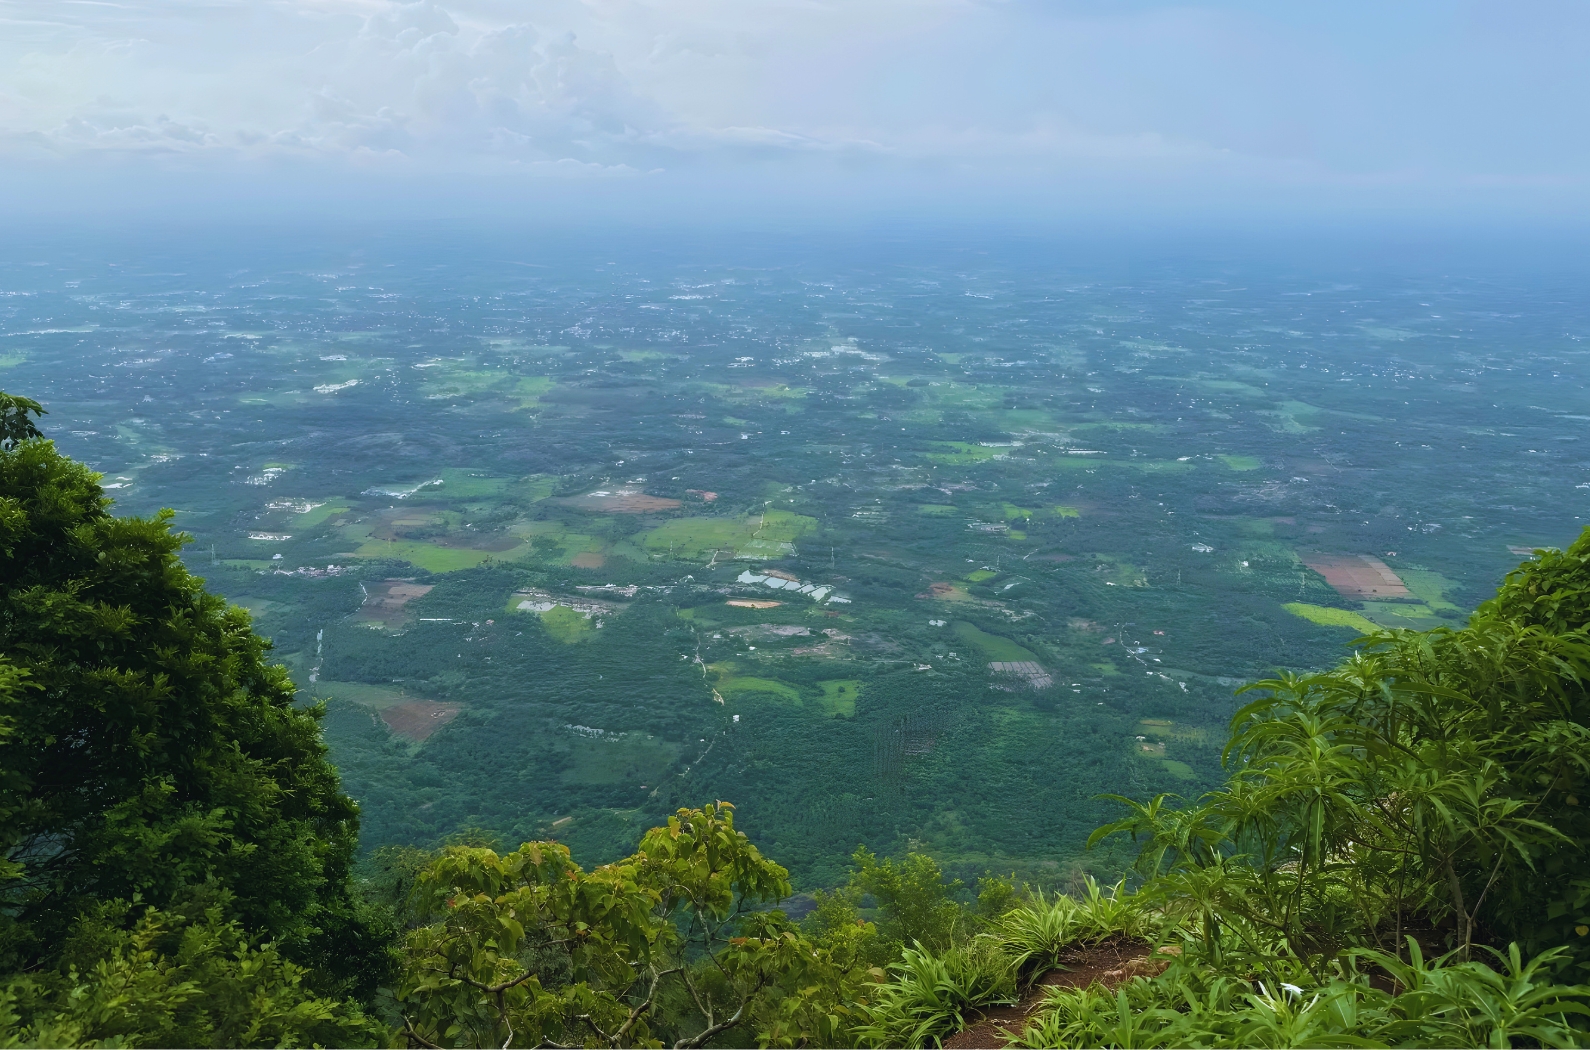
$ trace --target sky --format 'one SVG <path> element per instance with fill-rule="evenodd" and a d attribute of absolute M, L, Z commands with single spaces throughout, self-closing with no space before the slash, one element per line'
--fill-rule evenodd
<path fill-rule="evenodd" d="M 610 210 L 613 215 L 778 211 L 801 215 L 892 209 L 947 214 L 1139 216 L 1438 216 L 1448 220 L 1580 224 L 1590 216 L 1590 4 L 1539 2 L 1158 3 L 1144 0 L 267 0 L 0 0 L 0 212 L 183 207 L 364 209 L 425 215 L 462 211 Z"/>

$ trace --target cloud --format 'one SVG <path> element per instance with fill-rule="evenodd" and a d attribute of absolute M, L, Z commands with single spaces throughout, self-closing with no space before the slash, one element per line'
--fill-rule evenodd
<path fill-rule="evenodd" d="M 225 18 L 208 25 L 212 8 L 145 9 L 136 23 L 151 36 L 132 39 L 106 35 L 127 28 L 128 8 L 115 18 L 49 25 L 52 48 L 29 51 L 0 95 L 0 128 L 10 144 L 62 154 L 90 152 L 351 157 L 390 156 L 449 168 L 502 160 L 539 170 L 609 172 L 665 145 L 673 123 L 619 71 L 611 55 L 581 45 L 572 32 L 521 23 L 463 29 L 446 8 L 430 0 L 378 5 L 361 19 L 347 17 L 351 4 L 318 21 L 319 34 L 304 42 L 304 9 L 273 7 L 265 37 L 290 22 L 289 41 L 313 44 L 302 53 L 229 34 Z M 185 61 L 184 27 L 219 37 L 218 44 L 238 48 L 238 67 L 231 76 L 175 64 Z"/>
<path fill-rule="evenodd" d="M 1217 187 L 1235 199 L 1281 187 L 1423 187 L 1431 192 L 1581 195 L 1590 184 L 1590 142 L 1562 131 L 1590 119 L 1590 67 L 1573 59 L 1590 41 L 1590 16 L 1570 6 L 1523 18 L 1495 0 L 1463 6 L 1416 0 L 1394 7 L 1253 5 L 1230 0 L 1101 4 L 1093 0 L 174 0 L 66 4 L 55 0 L 11 0 L 0 8 L 0 160 L 121 170 L 273 170 L 270 165 L 358 178 L 374 169 L 447 178 L 504 174 L 602 182 L 661 171 L 711 180 L 778 176 L 795 185 L 817 177 L 923 180 L 949 173 L 988 181 Z"/>

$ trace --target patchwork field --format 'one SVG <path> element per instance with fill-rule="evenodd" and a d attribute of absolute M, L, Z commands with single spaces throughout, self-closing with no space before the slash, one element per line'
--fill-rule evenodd
<path fill-rule="evenodd" d="M 705 247 L 621 250 L 517 241 L 501 250 L 343 253 L 295 244 L 276 262 L 224 267 L 173 247 L 171 262 L 79 273 L 83 260 L 7 268 L 6 389 L 45 400 L 47 436 L 101 473 L 119 514 L 176 507 L 189 568 L 250 609 L 307 698 L 330 696 L 325 735 L 363 814 L 365 843 L 431 845 L 468 826 L 512 842 L 555 832 L 588 864 L 621 855 L 677 806 L 727 798 L 767 854 L 793 865 L 803 891 L 841 881 L 852 850 L 927 849 L 968 886 L 988 870 L 1051 886 L 1061 870 L 1116 877 L 1125 855 L 1083 849 L 1087 830 L 1116 815 L 1100 794 L 1200 793 L 1222 776 L 1218 747 L 1245 680 L 1333 664 L 1353 637 L 1382 626 L 1455 624 L 1535 542 L 1563 547 L 1590 516 L 1582 361 L 1557 333 L 1583 330 L 1572 295 L 1518 309 L 1501 282 L 1234 257 L 1185 278 L 1187 263 L 1092 267 L 1053 247 L 900 246 L 888 237 L 801 253 Z M 1411 332 L 1390 354 L 1367 331 Z M 1564 376 L 1548 390 L 1527 376 Z"/>
<path fill-rule="evenodd" d="M 1299 556 L 1307 566 L 1325 578 L 1326 582 L 1344 597 L 1351 599 L 1380 599 L 1410 597 L 1410 592 L 1401 579 L 1380 559 L 1369 555 L 1333 555 L 1317 553 L 1304 553 Z"/>

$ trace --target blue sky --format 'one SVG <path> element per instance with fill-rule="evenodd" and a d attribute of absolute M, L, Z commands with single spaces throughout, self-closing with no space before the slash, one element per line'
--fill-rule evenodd
<path fill-rule="evenodd" d="M 425 209 L 627 201 L 638 207 L 887 207 L 1073 214 L 1399 214 L 1579 222 L 1590 215 L 1590 7 L 1581 3 L 1176 3 L 991 0 L 443 0 L 0 0 L 0 186 L 11 214 L 92 201 L 108 209 L 201 200 L 268 205 L 318 200 Z"/>

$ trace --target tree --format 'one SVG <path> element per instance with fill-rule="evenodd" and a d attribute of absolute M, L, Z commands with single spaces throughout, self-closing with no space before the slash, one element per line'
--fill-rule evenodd
<path fill-rule="evenodd" d="M 764 1045 L 830 1045 L 842 1028 L 846 998 L 865 973 L 806 937 L 780 912 L 759 909 L 790 894 L 786 870 L 765 858 L 734 825 L 731 805 L 719 803 L 680 811 L 665 826 L 649 830 L 632 856 L 587 872 L 556 842 L 531 842 L 506 855 L 484 847 L 449 846 L 417 880 L 415 909 L 427 920 L 409 934 L 397 996 L 410 1044 L 427 1047 L 486 1046 L 658 1046 L 664 1034 L 678 1047 L 702 1047 L 717 1039 L 759 1037 Z"/>
<path fill-rule="evenodd" d="M 964 909 L 953 897 L 963 886 L 960 880 L 945 881 L 936 862 L 928 855 L 912 852 L 898 863 L 890 857 L 880 861 L 866 847 L 858 847 L 852 857 L 854 865 L 849 888 L 853 894 L 872 896 L 880 910 L 879 934 L 886 940 L 907 947 L 914 943 L 931 950 L 942 950 L 954 943 L 957 925 L 963 918 Z"/>
<path fill-rule="evenodd" d="M 106 901 L 168 909 L 207 895 L 248 938 L 271 940 L 283 957 L 309 969 L 306 980 L 322 993 L 368 995 L 388 969 L 387 932 L 353 894 L 349 871 L 358 832 L 357 806 L 343 793 L 320 738 L 317 709 L 296 708 L 294 687 L 283 669 L 265 663 L 269 644 L 253 632 L 246 612 L 207 592 L 176 556 L 187 537 L 172 532 L 170 510 L 147 519 L 115 517 L 94 473 L 57 452 L 27 417 L 42 410 L 27 398 L 0 397 L 5 442 L 0 450 L 0 786 L 0 973 L 55 967 L 73 926 Z"/>
<path fill-rule="evenodd" d="M 377 1046 L 389 1037 L 384 1025 L 367 1017 L 355 1003 L 316 996 L 306 985 L 307 971 L 283 958 L 274 945 L 253 946 L 237 923 L 224 920 L 221 907 L 211 904 L 192 916 L 128 908 L 124 902 L 104 907 L 82 921 L 62 949 L 66 967 L 12 978 L 0 986 L 0 1032 L 0 1046 L 78 1046 L 100 1044 L 141 1047 L 300 1045 Z"/>
<path fill-rule="evenodd" d="M 39 403 L 31 399 L 0 392 L 0 450 L 12 449 L 21 441 L 43 436 L 29 415 L 40 416 L 46 413 Z"/>
<path fill-rule="evenodd" d="M 1386 631 L 1358 640 L 1358 651 L 1327 673 L 1282 676 L 1247 687 L 1261 695 L 1236 715 L 1226 757 L 1232 772 L 1226 786 L 1182 810 L 1157 797 L 1093 837 L 1126 830 L 1146 842 L 1138 862 L 1152 892 L 1195 912 L 1207 950 L 1217 957 L 1225 943 L 1250 952 L 1277 940 L 1322 974 L 1347 945 L 1369 943 L 1399 951 L 1409 926 L 1438 924 L 1465 960 L 1476 943 L 1516 941 L 1524 950 L 1590 962 L 1590 878 L 1586 878 L 1590 780 L 1590 529 L 1571 547 L 1519 567 L 1462 630 Z"/>

